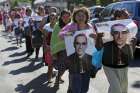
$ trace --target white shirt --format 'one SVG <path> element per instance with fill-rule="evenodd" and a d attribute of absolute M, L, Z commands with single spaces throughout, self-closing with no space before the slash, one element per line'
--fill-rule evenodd
<path fill-rule="evenodd" d="M 46 24 L 45 24 L 43 28 L 45 31 L 49 32 L 53 32 L 53 28 L 51 28 L 50 23 Z"/>
<path fill-rule="evenodd" d="M 29 25 L 29 19 L 32 17 L 28 16 L 25 16 L 24 19 L 24 27 L 30 26 Z"/>
<path fill-rule="evenodd" d="M 6 22 L 6 27 L 7 27 L 12 25 L 12 21 L 9 17 L 9 20 L 7 17 Z"/>
<path fill-rule="evenodd" d="M 43 17 L 44 16 L 34 16 L 34 20 L 37 21 L 42 21 Z"/>
<path fill-rule="evenodd" d="M 14 28 L 17 28 L 18 26 L 19 19 L 15 18 L 13 24 L 14 22 Z"/>
<path fill-rule="evenodd" d="M 36 22 L 36 26 L 35 24 L 36 27 L 34 28 L 39 29 L 40 25 L 41 20 L 42 22 L 43 16 L 34 16 L 32 17 Z"/>

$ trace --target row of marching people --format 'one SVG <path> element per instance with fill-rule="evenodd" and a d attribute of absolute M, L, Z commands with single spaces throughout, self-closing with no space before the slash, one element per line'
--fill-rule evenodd
<path fill-rule="evenodd" d="M 112 25 L 111 30 L 111 34 L 113 38 L 113 41 L 103 44 L 102 37 L 103 37 L 103 33 L 97 33 L 95 27 L 89 22 L 90 18 L 89 11 L 86 7 L 81 7 L 74 10 L 73 14 L 72 14 L 67 10 L 63 10 L 59 16 L 55 13 L 57 12 L 53 12 L 49 14 L 49 23 L 45 22 L 46 17 L 42 18 L 42 20 L 39 25 L 37 25 L 38 21 L 34 23 L 32 19 L 30 25 L 33 22 L 34 25 L 31 25 L 30 28 L 32 32 L 31 41 L 32 48 L 36 48 L 36 58 L 38 58 L 38 52 L 42 44 L 43 46 L 43 57 L 44 61 L 48 64 L 48 83 L 52 82 L 51 77 L 52 79 L 53 70 L 54 66 L 58 71 L 58 73 L 55 80 L 55 87 L 59 88 L 59 84 L 65 82 L 62 78 L 62 76 L 67 69 L 69 70 L 69 80 L 68 93 L 87 93 L 89 89 L 90 79 L 90 78 L 94 78 L 97 72 L 92 64 L 91 59 L 92 61 L 92 56 L 90 55 L 85 55 L 85 50 L 87 46 L 87 41 L 88 43 L 86 36 L 82 34 L 75 36 L 74 40 L 73 45 L 75 49 L 75 53 L 67 57 L 67 53 L 65 44 L 64 40 L 65 36 L 73 35 L 76 31 L 83 31 L 83 30 L 87 31 L 87 29 L 92 29 L 90 30 L 93 34 L 89 37 L 92 37 L 95 42 L 95 46 L 93 43 L 93 47 L 94 45 L 98 51 L 100 51 L 104 48 L 103 55 L 102 57 L 101 55 L 104 70 L 110 85 L 108 92 L 109 93 L 127 93 L 128 89 L 128 75 L 127 77 L 128 71 L 128 62 L 133 59 L 133 53 L 135 49 L 135 40 L 132 40 L 131 44 L 128 45 L 126 42 L 128 33 L 130 32 L 126 26 L 122 24 L 118 24 Z M 113 13 L 114 17 L 113 20 L 118 20 L 129 19 L 129 15 L 128 11 L 123 9 L 124 10 L 117 10 Z M 39 37 L 35 39 L 35 35 Z M 109 47 L 113 47 L 112 51 Z M 30 53 L 31 56 L 32 52 L 32 51 Z M 132 49 L 130 47 L 131 45 Z M 31 48 L 29 49 L 32 50 Z M 115 80 L 115 85 L 114 83 Z M 113 91 L 115 90 L 116 92 Z"/>
<path fill-rule="evenodd" d="M 62 78 L 62 76 L 67 69 L 69 70 L 69 80 L 68 93 L 87 93 L 89 89 L 90 79 L 91 77 L 95 77 L 96 73 L 96 69 L 95 71 L 91 61 L 92 57 L 91 55 L 85 55 L 85 49 L 87 46 L 87 39 L 85 35 L 81 34 L 76 36 L 74 40 L 74 44 L 73 45 L 75 49 L 75 51 L 74 55 L 68 56 L 67 55 L 66 48 L 64 40 L 65 36 L 71 35 L 75 33 L 77 31 L 81 31 L 85 30 L 90 29 L 93 34 L 91 36 L 95 42 L 95 45 L 96 49 L 100 51 L 104 46 L 104 50 L 103 54 L 107 54 L 103 56 L 103 62 L 105 73 L 107 77 L 110 84 L 109 93 L 127 93 L 127 85 L 128 87 L 127 81 L 128 83 L 127 77 L 128 61 L 131 59 L 132 55 L 129 48 L 126 44 L 121 44 L 125 43 L 121 41 L 127 41 L 125 40 L 121 40 L 122 36 L 125 37 L 128 33 L 128 31 L 122 32 L 118 30 L 120 30 L 124 31 L 125 26 L 123 25 L 114 25 L 114 29 L 113 27 L 111 28 L 115 31 L 110 33 L 112 34 L 114 40 L 108 44 L 106 44 L 110 46 L 108 47 L 116 47 L 111 50 L 106 46 L 103 45 L 102 39 L 103 33 L 98 34 L 95 29 L 93 25 L 89 22 L 90 18 L 89 12 L 88 8 L 84 7 L 80 7 L 74 10 L 72 15 L 70 11 L 66 10 L 61 11 L 59 15 L 56 8 L 52 7 L 49 11 L 51 11 L 47 15 L 44 7 L 40 6 L 37 11 L 37 15 L 32 15 L 32 9 L 28 8 L 26 8 L 25 16 L 24 17 L 20 17 L 18 12 L 14 10 L 10 13 L 14 15 L 10 18 L 9 20 L 9 24 L 11 21 L 11 27 L 15 32 L 16 39 L 17 41 L 17 45 L 21 44 L 22 38 L 24 35 L 25 39 L 27 58 L 31 56 L 35 50 L 35 59 L 38 59 L 39 55 L 40 48 L 43 47 L 43 51 L 42 60 L 47 66 L 48 64 L 48 70 L 47 75 L 48 83 L 52 83 L 52 79 L 53 69 L 54 68 L 58 70 L 58 73 L 55 80 L 55 87 L 59 88 L 59 84 L 65 82 Z M 124 11 L 123 10 L 124 15 L 122 15 L 122 10 L 120 13 L 120 11 L 114 15 L 116 21 L 118 17 L 121 19 L 127 19 L 128 17 L 126 11 Z M 124 51 L 127 53 L 122 53 L 121 55 L 117 52 L 115 53 L 113 52 L 119 50 L 119 48 L 121 52 L 125 52 L 118 47 L 120 44 L 126 47 L 120 48 L 127 50 L 126 48 L 128 48 L 128 51 Z M 113 80 L 120 81 L 115 84 L 111 81 L 115 81 Z M 123 63 L 120 67 L 118 63 L 121 61 Z M 127 58 L 129 59 L 124 61 L 122 57 Z M 107 58 L 111 56 L 112 60 Z M 114 53 L 114 54 L 111 55 L 107 53 Z M 122 90 L 120 86 L 124 86 Z M 114 75 L 113 78 L 110 76 Z M 115 92 L 115 91 L 119 91 L 120 92 Z M 91 68 L 93 68 L 92 72 Z M 117 75 L 119 75 L 119 79 Z M 116 85 L 115 87 L 112 85 Z M 129 55 L 124 55 L 127 54 Z M 115 55 L 117 56 L 112 56 Z"/>
<path fill-rule="evenodd" d="M 25 36 L 27 53 L 28 54 L 27 57 L 30 57 L 33 53 L 35 49 L 35 53 L 36 51 L 35 59 L 38 59 L 39 51 L 41 46 L 43 46 L 43 59 L 42 59 L 48 66 L 48 73 L 47 71 L 48 79 L 48 83 L 51 83 L 52 81 L 53 68 L 57 69 L 58 71 L 58 73 L 55 80 L 55 87 L 59 88 L 59 84 L 64 82 L 64 79 L 63 81 L 62 76 L 67 69 L 69 69 L 70 74 L 69 81 L 70 79 L 69 83 L 68 92 L 77 93 L 81 93 L 81 92 L 86 93 L 88 90 L 90 76 L 89 78 L 90 62 L 89 60 L 86 65 L 88 65 L 87 67 L 82 68 L 85 73 L 83 73 L 79 72 L 80 67 L 79 69 L 80 64 L 71 64 L 74 62 L 67 62 L 69 61 L 66 53 L 66 49 L 64 39 L 60 36 L 61 30 L 63 35 L 63 28 L 64 30 L 66 25 L 66 31 L 75 31 L 87 29 L 92 29 L 93 33 L 95 31 L 93 27 L 89 22 L 89 13 L 87 8 L 79 8 L 74 11 L 73 15 L 71 15 L 71 12 L 67 10 L 62 10 L 59 16 L 56 12 L 52 12 L 47 16 L 45 16 L 44 8 L 43 7 L 39 7 L 38 10 L 38 15 L 32 17 L 31 14 L 31 10 L 26 9 L 28 17 L 25 17 L 24 21 L 26 21 L 28 25 L 26 26 L 24 32 L 25 32 Z M 77 86 L 78 82 L 83 82 L 83 84 L 79 88 L 78 90 L 79 92 L 77 92 Z M 82 76 L 75 78 L 74 77 L 79 74 L 78 73 Z M 49 22 L 47 22 L 47 18 L 49 18 Z M 76 82 L 77 79 L 81 81 Z M 74 58 L 70 60 L 74 60 Z M 85 64 L 83 63 L 82 62 L 83 65 L 82 66 Z M 72 23 L 71 21 L 72 19 Z M 76 65 L 76 69 L 75 67 Z"/>
<path fill-rule="evenodd" d="M 59 83 L 63 83 L 65 81 L 61 78 L 66 69 L 66 62 L 65 64 L 66 58 L 66 54 L 64 41 L 60 39 L 58 35 L 61 29 L 67 24 L 71 22 L 71 15 L 70 11 L 66 10 L 61 11 L 60 15 L 56 12 L 57 10 L 56 8 L 52 7 L 53 11 L 52 11 L 47 15 L 45 15 L 45 11 L 43 7 L 41 5 L 38 9 L 38 15 L 34 16 L 31 16 L 31 9 L 27 8 L 26 11 L 26 15 L 28 15 L 24 18 L 24 22 L 26 22 L 26 25 L 24 25 L 24 32 L 26 43 L 25 41 L 26 45 L 27 57 L 30 57 L 33 53 L 35 49 L 35 59 L 38 59 L 39 53 L 40 48 L 43 47 L 43 54 L 42 61 L 45 62 L 46 65 L 48 65 L 48 83 L 51 83 L 52 81 L 51 79 L 52 77 L 54 65 L 54 63 L 56 67 L 55 67 L 58 71 L 55 82 L 55 86 L 59 87 Z"/>

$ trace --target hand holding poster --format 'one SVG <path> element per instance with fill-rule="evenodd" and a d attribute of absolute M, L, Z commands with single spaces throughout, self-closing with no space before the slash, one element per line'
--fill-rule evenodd
<path fill-rule="evenodd" d="M 123 19 L 125 20 L 120 20 L 110 21 L 99 23 L 96 24 L 97 32 L 100 33 L 104 33 L 103 42 L 105 42 L 103 43 L 108 42 L 113 40 L 113 38 L 111 34 L 111 27 L 115 24 L 122 24 L 126 26 L 128 28 L 129 32 L 127 43 L 128 42 L 132 39 L 131 38 L 135 37 L 138 30 L 137 26 L 136 25 L 133 21 L 134 20 L 128 19 Z"/>
<path fill-rule="evenodd" d="M 90 55 L 94 54 L 93 53 L 93 49 L 95 48 L 94 45 L 95 44 L 93 38 L 89 37 L 90 34 L 94 34 L 93 33 L 92 29 L 86 29 L 88 30 L 75 31 L 75 32 L 70 34 L 69 32 L 64 38 L 66 47 L 67 55 L 68 56 L 69 56 L 74 53 L 76 52 L 80 54 L 81 55 L 85 54 L 86 53 Z M 80 48 L 77 47 L 78 45 L 79 47 Z"/>

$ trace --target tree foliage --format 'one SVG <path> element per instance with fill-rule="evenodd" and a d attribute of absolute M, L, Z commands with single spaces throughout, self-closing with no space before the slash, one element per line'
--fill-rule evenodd
<path fill-rule="evenodd" d="M 24 2 L 31 3 L 33 1 L 31 0 L 11 0 L 11 7 L 13 7 L 17 6 L 19 2 Z"/>
<path fill-rule="evenodd" d="M 119 0 L 96 0 L 98 4 L 103 5 L 101 6 L 105 6 L 111 3 L 121 1 Z"/>
<path fill-rule="evenodd" d="M 93 6 L 93 5 L 102 5 L 102 6 L 105 6 L 111 3 L 116 2 L 116 1 L 120 1 L 120 0 L 71 0 L 71 2 L 75 3 L 75 4 L 81 4 L 82 3 L 82 4 L 86 4 L 87 6 Z M 69 1 L 69 0 L 68 0 Z M 88 5 L 87 5 L 88 4 Z"/>

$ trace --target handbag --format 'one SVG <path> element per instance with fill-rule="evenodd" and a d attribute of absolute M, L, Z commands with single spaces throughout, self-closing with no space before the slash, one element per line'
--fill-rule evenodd
<path fill-rule="evenodd" d="M 103 51 L 103 47 L 102 49 L 98 51 L 99 50 L 95 50 L 93 53 L 92 58 L 92 64 L 95 68 L 97 70 L 101 69 L 102 65 L 102 61 Z"/>

